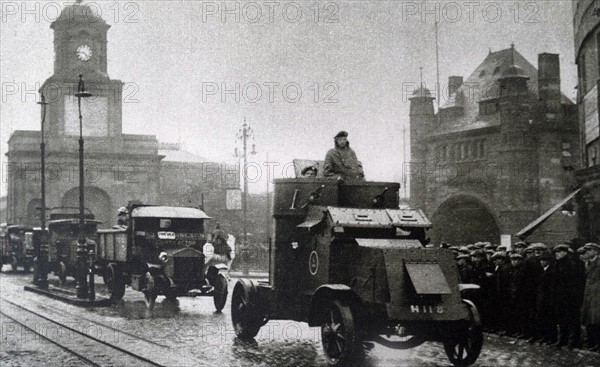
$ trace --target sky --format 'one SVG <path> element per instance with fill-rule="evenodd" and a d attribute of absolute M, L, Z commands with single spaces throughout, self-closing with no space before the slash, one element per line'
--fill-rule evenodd
<path fill-rule="evenodd" d="M 216 162 L 235 162 L 236 135 L 245 118 L 253 129 L 256 154 L 248 159 L 262 167 L 267 157 L 280 166 L 273 169 L 276 177 L 284 176 L 283 167 L 296 158 L 321 160 L 333 145 L 333 136 L 340 130 L 348 130 L 350 143 L 362 162 L 368 180 L 403 181 L 403 162 L 408 161 L 408 131 L 409 95 L 420 81 L 419 69 L 423 68 L 423 83 L 432 90 L 436 81 L 436 50 L 435 21 L 439 23 L 439 75 L 443 87 L 451 75 L 468 76 L 483 60 L 489 52 L 507 48 L 514 42 L 517 50 L 537 67 L 537 54 L 545 52 L 560 54 L 562 91 L 571 98 L 575 98 L 576 68 L 574 61 L 571 0 L 533 1 L 389 1 L 384 0 L 298 1 L 107 1 L 85 1 L 112 26 L 108 33 L 108 72 L 110 77 L 125 82 L 123 110 L 123 132 L 131 134 L 154 134 L 162 142 L 181 142 L 188 151 Z M 69 2 L 0 0 L 0 78 L 2 85 L 0 111 L 1 195 L 6 193 L 6 161 L 7 141 L 13 130 L 39 130 L 40 114 L 33 91 L 52 75 L 54 59 L 52 21 Z M 250 190 L 255 193 L 266 190 L 266 167 L 259 178 L 253 175 Z"/>

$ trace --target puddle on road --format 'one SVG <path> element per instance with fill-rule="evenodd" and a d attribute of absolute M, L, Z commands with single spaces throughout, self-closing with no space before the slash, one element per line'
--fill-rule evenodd
<path fill-rule="evenodd" d="M 125 301 L 121 300 L 114 305 L 108 308 L 96 309 L 96 313 L 103 316 L 115 316 L 125 318 L 129 320 L 148 319 L 171 318 L 182 314 L 178 301 L 173 302 L 165 298 L 161 301 L 157 300 L 153 310 L 149 310 L 144 300 Z"/>

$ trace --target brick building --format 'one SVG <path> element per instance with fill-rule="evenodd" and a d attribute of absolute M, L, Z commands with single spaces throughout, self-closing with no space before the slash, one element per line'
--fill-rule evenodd
<path fill-rule="evenodd" d="M 600 241 L 600 154 L 599 95 L 598 91 L 600 78 L 600 5 L 597 1 L 589 0 L 573 1 L 575 41 L 575 55 L 578 68 L 578 94 L 577 101 L 579 109 L 579 118 L 582 150 L 581 151 L 582 169 L 575 172 L 582 189 L 582 193 L 577 198 L 580 236 L 589 241 Z"/>
<path fill-rule="evenodd" d="M 46 193 L 47 207 L 69 206 L 78 207 L 79 194 L 78 151 L 79 125 L 76 93 L 79 73 L 83 75 L 86 88 L 94 97 L 82 100 L 83 130 L 85 145 L 85 204 L 107 228 L 115 224 L 117 209 L 132 200 L 154 204 L 199 206 L 204 198 L 206 212 L 215 219 L 208 227 L 221 220 L 225 229 L 239 237 L 241 230 L 241 212 L 227 211 L 225 199 L 227 189 L 239 187 L 239 172 L 234 167 L 209 162 L 185 152 L 181 147 L 160 144 L 156 136 L 127 134 L 122 133 L 122 81 L 110 78 L 107 72 L 107 32 L 110 27 L 87 6 L 78 3 L 64 8 L 59 18 L 51 24 L 54 34 L 54 73 L 40 88 L 48 101 L 45 128 L 46 150 Z M 10 137 L 8 143 L 8 187 L 6 208 L 7 222 L 39 225 L 40 187 L 40 131 L 16 130 Z M 262 226 L 263 215 L 254 214 L 257 224 Z M 248 203 L 257 205 L 264 201 L 251 197 Z M 250 209 L 265 212 L 266 203 Z"/>
<path fill-rule="evenodd" d="M 433 104 L 435 98 L 424 86 L 416 90 L 410 99 L 411 163 L 419 169 L 411 169 L 411 200 L 413 205 L 423 208 L 435 224 L 430 236 L 435 242 L 466 243 L 485 240 L 499 243 L 501 236 L 513 236 L 549 209 L 561 203 L 576 185 L 572 172 L 576 165 L 579 152 L 578 127 L 576 106 L 560 92 L 559 56 L 554 54 L 539 54 L 537 69 L 513 47 L 490 53 L 466 80 L 457 76 L 449 77 L 447 97 L 436 115 Z M 531 239 L 551 243 L 576 237 L 575 218 L 559 214 L 544 216 L 544 225 L 531 234 Z"/>

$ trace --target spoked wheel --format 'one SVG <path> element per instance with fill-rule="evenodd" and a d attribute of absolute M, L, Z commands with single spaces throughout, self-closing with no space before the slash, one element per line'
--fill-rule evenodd
<path fill-rule="evenodd" d="M 255 302 L 257 295 L 250 282 L 245 283 L 240 280 L 236 285 L 233 292 L 231 303 L 231 312 L 232 322 L 236 335 L 241 339 L 252 339 L 257 335 L 263 323 L 264 317 L 260 314 Z"/>
<path fill-rule="evenodd" d="M 355 320 L 350 307 L 346 304 L 338 300 L 333 300 L 328 303 L 324 312 L 323 322 L 321 327 L 322 345 L 329 365 L 336 366 L 349 366 L 356 362 L 354 359 L 359 353 L 361 345 L 358 341 L 358 337 L 355 326 Z"/>
<path fill-rule="evenodd" d="M 226 303 L 228 292 L 228 283 L 226 277 L 222 274 L 218 274 L 215 280 L 213 294 L 213 299 L 214 305 L 216 309 L 216 312 L 221 312 L 224 307 Z"/>
<path fill-rule="evenodd" d="M 62 285 L 66 284 L 67 272 L 65 263 L 61 261 L 58 265 L 57 274 L 58 277 L 61 285 Z"/>
<path fill-rule="evenodd" d="M 123 296 L 125 292 L 125 281 L 122 272 L 117 264 L 109 264 L 105 272 L 103 277 L 105 284 L 110 296 L 109 297 L 111 301 L 116 301 L 120 300 Z"/>
<path fill-rule="evenodd" d="M 481 351 L 483 343 L 483 333 L 479 314 L 475 305 L 467 300 L 462 300 L 467 305 L 469 312 L 469 323 L 467 327 L 460 331 L 452 334 L 449 339 L 444 344 L 445 351 L 451 363 L 457 367 L 466 367 L 472 365 L 477 359 Z"/>
<path fill-rule="evenodd" d="M 144 293 L 145 297 L 146 304 L 148 309 L 152 311 L 154 309 L 157 296 L 156 288 L 155 283 L 154 277 L 148 272 L 146 274 L 145 283 L 146 285 Z"/>

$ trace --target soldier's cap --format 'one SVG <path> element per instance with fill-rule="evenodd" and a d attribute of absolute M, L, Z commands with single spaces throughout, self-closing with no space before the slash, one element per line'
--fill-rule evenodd
<path fill-rule="evenodd" d="M 513 259 L 523 259 L 523 256 L 521 254 L 517 253 L 514 253 L 510 254 L 510 256 L 511 261 Z"/>
<path fill-rule="evenodd" d="M 497 250 L 508 250 L 508 247 L 504 245 L 501 245 L 497 247 Z"/>
<path fill-rule="evenodd" d="M 532 250 L 534 250 L 532 246 L 527 246 L 523 251 L 525 253 L 529 253 L 534 251 Z"/>
<path fill-rule="evenodd" d="M 570 248 L 567 244 L 559 244 L 554 247 L 553 250 L 555 252 L 563 251 L 568 252 Z"/>
<path fill-rule="evenodd" d="M 465 254 L 469 254 L 470 250 L 466 246 L 462 246 L 457 250 L 460 252 Z"/>
<path fill-rule="evenodd" d="M 594 250 L 598 252 L 600 252 L 600 245 L 599 245 L 595 243 L 589 242 L 591 243 L 587 243 L 582 247 L 586 250 Z"/>
<path fill-rule="evenodd" d="M 503 253 L 499 252 L 493 252 L 495 253 L 491 256 L 491 260 L 502 259 L 502 260 L 506 259 L 506 257 Z"/>
<path fill-rule="evenodd" d="M 545 244 L 541 243 L 535 243 L 530 246 L 533 250 L 547 250 L 547 246 Z"/>
<path fill-rule="evenodd" d="M 314 170 L 316 172 L 318 171 L 317 167 L 314 165 L 310 165 L 312 166 L 308 166 L 302 169 L 301 173 L 302 175 L 306 175 L 308 171 Z"/>
<path fill-rule="evenodd" d="M 579 247 L 576 251 L 576 253 L 581 254 L 585 253 L 586 251 L 586 250 L 585 246 L 581 246 L 583 247 Z"/>
<path fill-rule="evenodd" d="M 470 251 L 474 249 L 475 249 L 475 245 L 471 244 L 467 245 L 466 248 Z"/>
<path fill-rule="evenodd" d="M 121 207 L 118 209 L 118 213 L 126 213 L 124 214 L 128 213 L 128 211 L 126 207 Z"/>
<path fill-rule="evenodd" d="M 484 251 L 488 254 L 493 254 L 496 252 L 492 249 L 487 249 Z"/>
<path fill-rule="evenodd" d="M 479 249 L 483 249 L 485 245 L 481 242 L 476 242 L 478 243 L 474 244 L 474 248 Z"/>
<path fill-rule="evenodd" d="M 458 255 L 456 258 L 456 260 L 464 259 L 468 259 L 467 260 L 471 257 L 469 255 L 465 254 L 460 254 L 462 255 Z"/>
<path fill-rule="evenodd" d="M 487 250 L 490 249 L 494 249 L 497 247 L 490 243 L 487 244 L 483 247 Z"/>
<path fill-rule="evenodd" d="M 527 247 L 527 243 L 523 241 L 519 241 L 515 243 L 514 247 Z"/>
<path fill-rule="evenodd" d="M 341 131 L 339 132 L 338 132 L 334 138 L 347 137 L 348 137 L 348 133 L 345 131 Z"/>

